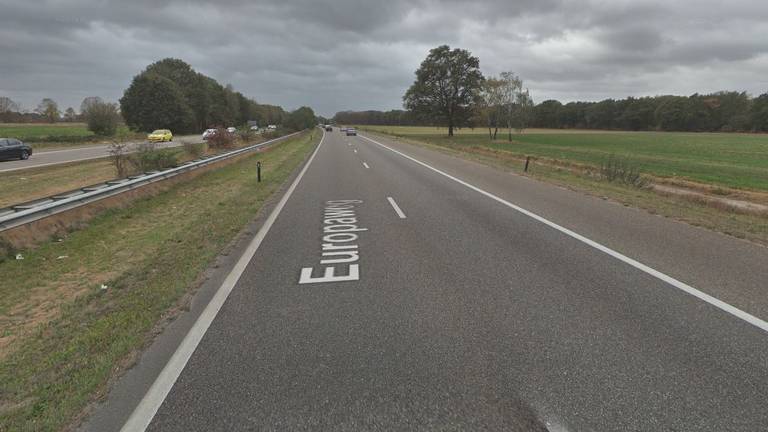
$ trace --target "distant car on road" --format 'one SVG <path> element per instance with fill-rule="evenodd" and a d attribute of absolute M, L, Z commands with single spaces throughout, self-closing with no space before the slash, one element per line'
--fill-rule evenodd
<path fill-rule="evenodd" d="M 259 129 L 258 125 L 254 125 L 250 127 L 250 130 L 253 131 L 258 131 Z"/>
<path fill-rule="evenodd" d="M 340 131 L 342 132 L 346 132 L 347 130 L 347 128 L 345 127 L 340 127 Z"/>
<path fill-rule="evenodd" d="M 331 125 L 325 125 L 325 131 L 331 132 L 333 129 Z"/>
<path fill-rule="evenodd" d="M 234 133 L 238 130 L 234 127 L 228 127 L 227 130 L 227 132 L 232 133 Z"/>
<path fill-rule="evenodd" d="M 217 130 L 212 128 L 208 128 L 210 129 L 207 129 L 203 132 L 202 137 L 203 140 L 206 140 L 216 134 Z"/>
<path fill-rule="evenodd" d="M 268 125 L 267 128 L 269 130 L 276 130 L 277 128 L 277 126 L 275 125 Z"/>
<path fill-rule="evenodd" d="M 352 128 L 347 128 L 346 131 L 346 136 L 356 136 L 356 129 Z"/>
<path fill-rule="evenodd" d="M 173 136 L 170 130 L 164 129 L 160 129 L 154 131 L 148 135 L 147 140 L 150 142 L 168 142 L 172 141 Z"/>
<path fill-rule="evenodd" d="M 13 159 L 28 160 L 32 153 L 32 147 L 16 139 L 10 138 L 0 138 L 0 159 Z"/>

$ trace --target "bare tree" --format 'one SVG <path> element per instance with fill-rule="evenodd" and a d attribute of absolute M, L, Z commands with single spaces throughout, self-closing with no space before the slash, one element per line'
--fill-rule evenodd
<path fill-rule="evenodd" d="M 523 131 L 527 126 L 530 119 L 533 103 L 529 93 L 528 89 L 523 90 L 523 82 L 517 75 L 512 72 L 502 72 L 500 76 L 501 83 L 502 104 L 504 108 L 504 116 L 508 132 L 508 140 L 512 142 L 512 130 L 514 129 L 519 133 Z"/>
<path fill-rule="evenodd" d="M 7 97 L 2 96 L 0 99 L 0 113 L 13 112 L 19 112 L 19 105 L 11 99 Z"/>
<path fill-rule="evenodd" d="M 35 111 L 39 114 L 43 116 L 51 123 L 55 123 L 59 118 L 60 113 L 56 102 L 49 98 L 44 98 L 38 105 Z"/>
<path fill-rule="evenodd" d="M 75 111 L 72 107 L 68 107 L 65 111 L 63 117 L 64 121 L 69 122 L 75 122 L 77 119 L 77 115 Z"/>
<path fill-rule="evenodd" d="M 118 133 L 110 144 L 108 151 L 112 162 L 116 170 L 118 178 L 123 178 L 130 174 L 130 158 L 126 133 Z"/>
<path fill-rule="evenodd" d="M 478 98 L 475 104 L 479 119 L 487 126 L 489 134 L 489 139 L 495 140 L 498 132 L 504 112 L 503 99 L 504 81 L 494 77 L 490 77 L 484 81 Z"/>
<path fill-rule="evenodd" d="M 80 115 L 84 115 L 94 106 L 99 104 L 103 104 L 103 100 L 97 96 L 90 96 L 83 99 L 80 106 Z"/>

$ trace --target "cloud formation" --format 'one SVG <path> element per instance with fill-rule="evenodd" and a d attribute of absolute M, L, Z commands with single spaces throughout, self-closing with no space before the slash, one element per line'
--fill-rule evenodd
<path fill-rule="evenodd" d="M 181 58 L 200 71 L 262 102 L 279 104 L 291 109 L 306 104 L 327 115 L 343 109 L 389 109 L 401 107 L 401 96 L 413 80 L 413 73 L 430 48 L 442 44 L 465 48 L 479 56 L 484 74 L 513 70 L 523 78 L 535 100 L 594 100 L 632 95 L 685 94 L 723 90 L 745 90 L 756 95 L 768 91 L 768 2 L 757 0 L 678 0 L 672 3 L 653 0 L 472 0 L 390 0 L 386 1 L 326 0 L 121 1 L 117 0 L 0 0 L 0 93 L 31 109 L 42 97 L 53 97 L 62 107 L 77 106 L 84 97 L 94 95 L 116 102 L 133 77 L 149 64 L 165 57 Z"/>

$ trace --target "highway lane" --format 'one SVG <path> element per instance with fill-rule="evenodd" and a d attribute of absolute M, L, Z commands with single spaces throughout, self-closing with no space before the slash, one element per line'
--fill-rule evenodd
<path fill-rule="evenodd" d="M 28 160 L 4 161 L 0 161 L 0 173 L 45 166 L 95 159 L 101 158 L 109 156 L 109 145 L 95 145 L 83 147 L 49 150 L 35 151 Z M 157 148 L 174 147 L 179 146 L 186 142 L 203 142 L 199 135 L 174 136 L 174 141 L 165 143 L 157 143 Z M 134 147 L 143 142 L 131 142 L 130 145 Z"/>
<path fill-rule="evenodd" d="M 349 138 L 331 132 L 205 334 L 154 417 L 148 430 L 338 429 L 352 430 L 513 428 L 539 430 L 541 423 L 560 430 L 758 430 L 767 423 L 768 348 L 764 331 L 572 237 L 360 137 Z M 327 221 L 329 212 L 347 211 L 353 240 L 338 243 L 358 252 L 359 280 L 300 284 L 302 268 L 312 268 L 310 278 L 323 276 L 322 254 L 324 229 L 345 221 Z M 686 281 L 697 280 L 695 242 L 688 245 L 691 264 L 679 267 Z M 735 300 L 757 290 L 746 276 L 729 287 Z M 352 263 L 338 263 L 333 276 L 350 275 Z M 756 248 L 758 257 L 744 257 L 747 262 L 764 262 L 765 252 Z M 740 248 L 721 237 L 725 248 Z M 762 316 L 760 302 L 750 311 Z M 766 270 L 753 266 L 755 275 Z M 468 178 L 479 174 L 464 170 Z M 611 240 L 610 229 L 601 234 Z"/>

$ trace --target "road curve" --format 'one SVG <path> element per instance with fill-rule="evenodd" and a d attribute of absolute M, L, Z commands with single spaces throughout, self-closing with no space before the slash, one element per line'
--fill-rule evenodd
<path fill-rule="evenodd" d="M 109 156 L 109 145 L 95 145 L 84 147 L 37 151 L 27 160 L 4 161 L 0 161 L 0 173 L 73 162 L 102 158 Z M 174 141 L 167 143 L 157 143 L 158 148 L 179 146 L 186 142 L 203 142 L 198 134 L 174 137 Z M 130 142 L 131 147 L 142 143 L 141 141 Z"/>
<path fill-rule="evenodd" d="M 199 319 L 175 339 L 159 339 L 130 373 L 116 385 L 106 403 L 83 426 L 83 430 L 139 430 L 162 431 L 271 430 L 590 430 L 755 431 L 768 423 L 768 333 L 761 328 L 678 287 L 658 275 L 616 258 L 622 253 L 764 321 L 767 317 L 768 249 L 431 151 L 378 137 L 348 137 L 329 132 L 303 176 L 275 216 L 229 276 L 234 285 L 203 312 L 192 302 Z M 569 229 L 606 248 L 602 250 L 552 226 Z M 547 224 L 492 197 L 516 204 L 551 222 Z M 451 176 L 445 175 L 404 156 L 410 156 Z"/>

